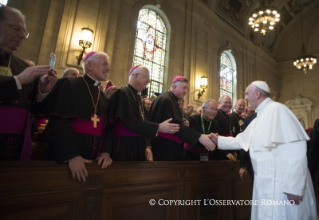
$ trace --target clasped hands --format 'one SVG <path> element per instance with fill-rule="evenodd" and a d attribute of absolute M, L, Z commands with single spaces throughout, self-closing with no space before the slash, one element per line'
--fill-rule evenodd
<path fill-rule="evenodd" d="M 208 151 L 212 151 L 215 150 L 217 144 L 218 134 L 211 133 L 209 134 L 202 134 L 199 139 L 199 141 Z"/>

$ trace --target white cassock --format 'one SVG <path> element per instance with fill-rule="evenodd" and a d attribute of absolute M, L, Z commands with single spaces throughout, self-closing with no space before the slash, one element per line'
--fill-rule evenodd
<path fill-rule="evenodd" d="M 247 151 L 250 147 L 250 156 L 254 171 L 254 177 L 253 198 L 258 205 L 252 205 L 251 220 L 282 220 L 289 219 L 304 220 L 317 219 L 316 204 L 312 181 L 307 167 L 306 146 L 306 142 L 309 138 L 297 118 L 286 106 L 267 98 L 257 108 L 257 117 L 249 125 L 244 132 L 237 135 L 236 138 L 219 136 L 218 141 L 218 148 L 224 150 L 239 149 L 243 148 Z M 303 196 L 303 201 L 298 205 L 287 205 L 288 199 L 286 193 Z"/>

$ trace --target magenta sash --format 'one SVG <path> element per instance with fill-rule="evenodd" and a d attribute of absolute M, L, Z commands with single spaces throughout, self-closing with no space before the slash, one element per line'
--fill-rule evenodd
<path fill-rule="evenodd" d="M 75 133 L 80 133 L 94 135 L 98 136 L 102 136 L 103 126 L 103 117 L 98 115 L 97 114 L 97 118 L 101 119 L 95 124 L 97 124 L 96 128 L 93 127 L 94 123 L 93 121 L 87 121 L 83 120 L 75 119 L 72 121 L 73 127 Z M 95 116 L 92 113 L 91 117 Z"/>
<path fill-rule="evenodd" d="M 206 153 L 207 153 L 209 152 L 205 149 L 207 148 L 202 147 L 192 146 L 188 145 L 190 144 L 184 143 L 184 148 L 189 151 L 190 151 L 195 154 Z"/>
<path fill-rule="evenodd" d="M 219 134 L 222 136 L 228 137 L 232 137 L 234 136 L 230 133 L 226 133 L 224 134 Z"/>
<path fill-rule="evenodd" d="M 37 119 L 37 127 L 41 127 L 41 124 L 46 124 L 46 119 Z"/>
<path fill-rule="evenodd" d="M 24 140 L 21 153 L 20 160 L 21 161 L 26 161 L 30 160 L 31 156 L 32 147 L 31 132 L 31 127 L 30 112 L 26 110 L 12 107 L 0 106 L 0 133 L 11 134 L 24 134 Z"/>
<path fill-rule="evenodd" d="M 141 136 L 129 131 L 123 126 L 122 122 L 118 121 L 116 124 L 116 129 L 118 137 L 119 136 L 132 136 L 141 137 Z"/>
<path fill-rule="evenodd" d="M 174 134 L 173 134 L 158 132 L 158 136 L 174 141 L 178 143 L 183 143 L 183 141 Z"/>

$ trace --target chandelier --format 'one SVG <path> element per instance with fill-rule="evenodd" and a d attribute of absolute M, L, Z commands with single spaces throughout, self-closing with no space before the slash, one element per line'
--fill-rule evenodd
<path fill-rule="evenodd" d="M 248 24 L 253 28 L 255 32 L 259 32 L 265 35 L 268 30 L 273 30 L 276 23 L 280 21 L 280 14 L 278 13 L 278 9 L 272 6 L 265 6 L 264 1 L 261 1 L 261 7 L 252 12 L 252 14 L 249 18 L 249 20 Z"/>
<path fill-rule="evenodd" d="M 301 10 L 300 12 L 300 23 L 301 27 L 302 45 L 302 49 L 301 47 L 302 52 L 302 56 L 296 59 L 295 59 L 293 63 L 296 68 L 301 69 L 303 70 L 306 75 L 308 68 L 310 71 L 317 62 L 317 57 L 313 55 L 306 55 L 306 48 L 304 45 L 303 34 L 302 25 Z M 300 0 L 299 3 L 300 5 Z"/>
<path fill-rule="evenodd" d="M 306 75 L 308 68 L 310 71 L 317 62 L 317 57 L 313 55 L 304 55 L 300 57 L 296 59 L 295 59 L 293 63 L 296 68 L 301 69 L 303 70 Z M 306 49 L 303 44 L 301 51 L 302 49 L 303 54 L 306 54 Z"/>

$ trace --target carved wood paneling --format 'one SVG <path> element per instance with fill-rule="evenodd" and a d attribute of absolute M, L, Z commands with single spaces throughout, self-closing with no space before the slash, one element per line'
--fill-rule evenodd
<path fill-rule="evenodd" d="M 202 204 L 167 204 L 171 201 L 178 201 L 182 202 L 209 199 L 251 199 L 251 179 L 241 182 L 238 175 L 239 163 L 226 161 L 211 161 L 203 163 L 198 161 L 176 162 L 114 162 L 106 169 L 101 170 L 96 161 L 91 164 L 86 164 L 89 175 L 86 183 L 76 181 L 72 177 L 67 164 L 59 165 L 54 162 L 0 162 L 0 207 L 1 219 L 131 219 L 184 219 L 249 219 L 250 213 L 250 207 L 214 206 L 209 206 Z"/>

